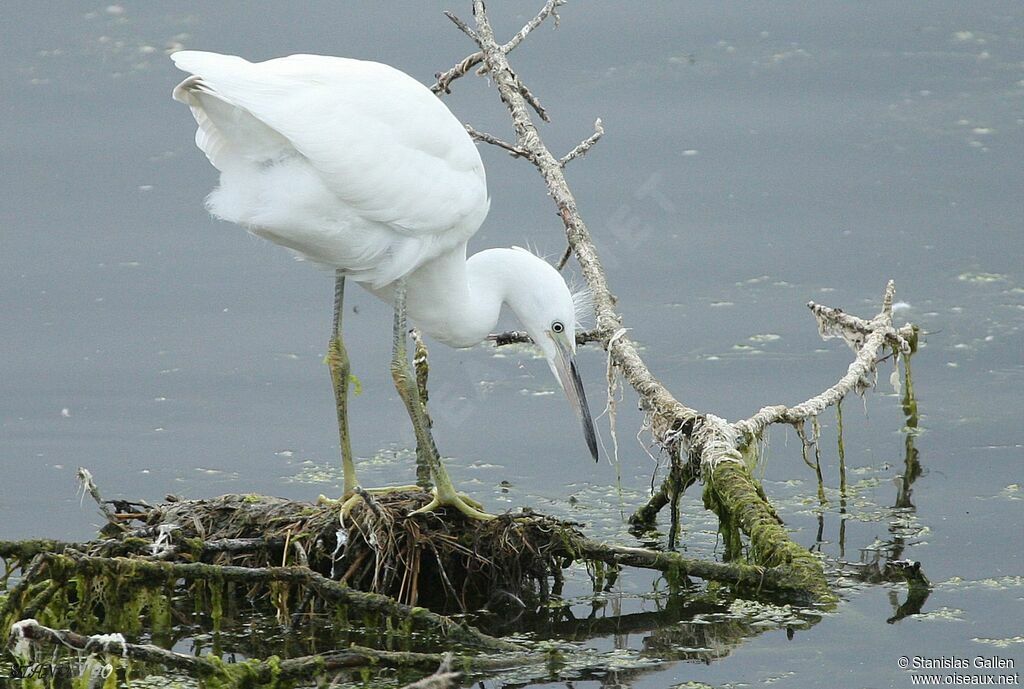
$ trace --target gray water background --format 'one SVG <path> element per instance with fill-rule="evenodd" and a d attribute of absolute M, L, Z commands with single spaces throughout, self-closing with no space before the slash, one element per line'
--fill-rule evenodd
<path fill-rule="evenodd" d="M 919 323 L 929 334 L 913 365 L 924 430 L 916 440 L 925 473 L 916 483 L 906 557 L 921 561 L 937 587 L 921 616 L 886 625 L 901 586 L 852 587 L 837 613 L 790 641 L 780 629 L 749 639 L 712 664 L 677 663 L 621 682 L 661 688 L 688 681 L 819 686 L 825 672 L 831 686 L 909 686 L 900 655 L 1022 658 L 1022 415 L 1024 68 L 1024 12 L 1020 3 L 575 3 L 563 8 L 560 28 L 542 27 L 513 55 L 513 65 L 554 117 L 541 131 L 554 152 L 568 151 L 602 117 L 607 136 L 567 174 L 599 247 L 622 312 L 656 374 L 687 405 L 736 419 L 770 403 L 795 403 L 827 386 L 845 370 L 851 355 L 842 342 L 821 342 L 804 303 L 811 299 L 873 316 L 887 278 L 897 279 L 900 319 Z M 335 472 L 326 483 L 309 483 L 337 464 L 337 437 L 323 356 L 330 319 L 331 280 L 278 248 L 209 218 L 201 205 L 217 176 L 192 141 L 193 120 L 169 95 L 180 77 L 164 54 L 177 44 L 262 59 L 301 51 L 387 61 L 427 83 L 473 48 L 440 13 L 445 7 L 469 17 L 468 5 L 432 3 L 121 3 L 5 3 L 0 13 L 0 538 L 89 538 L 100 519 L 75 493 L 74 469 L 88 466 L 108 496 L 160 500 L 166 492 L 191 497 L 250 491 L 303 499 L 339 490 Z M 640 421 L 629 391 L 619 406 L 619 466 L 589 463 L 579 429 L 544 365 L 524 351 L 456 350 L 431 348 L 434 432 L 458 482 L 496 510 L 524 504 L 571 511 L 599 532 L 618 533 L 619 515 L 639 500 L 656 467 L 634 435 Z M 902 412 L 882 366 L 879 390 L 844 405 L 848 462 L 861 484 L 841 547 L 835 505 L 824 514 L 823 552 L 857 561 L 858 551 L 889 540 L 904 444 Z M 389 310 L 366 293 L 350 289 L 346 338 L 364 392 L 352 404 L 353 443 L 369 485 L 410 479 L 412 435 L 388 378 Z M 534 169 L 485 146 L 492 210 L 471 248 L 528 243 L 553 256 L 563 249 L 561 227 Z M 802 545 L 816 544 L 815 484 L 791 431 L 775 429 L 764 468 L 766 487 Z M 445 99 L 460 119 L 509 139 L 511 129 L 495 91 L 481 78 L 466 78 Z M 697 492 L 684 498 L 695 554 L 714 554 Z M 517 30 L 539 3 L 490 3 L 499 36 Z M 581 363 L 595 413 L 603 408 L 604 361 L 600 351 L 585 351 Z M 826 484 L 837 487 L 834 415 L 822 416 Z M 640 646 L 635 635 L 594 640 L 596 647 Z M 622 587 L 642 592 L 650 580 L 636 573 Z"/>

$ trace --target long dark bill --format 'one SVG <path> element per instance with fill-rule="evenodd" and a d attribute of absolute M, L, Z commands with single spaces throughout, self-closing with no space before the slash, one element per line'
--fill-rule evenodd
<path fill-rule="evenodd" d="M 556 359 L 554 368 L 566 395 L 571 405 L 582 423 L 586 441 L 591 454 L 596 462 L 599 458 L 598 446 L 595 428 L 582 382 L 575 361 L 574 355 L 566 338 L 555 338 L 558 355 Z"/>

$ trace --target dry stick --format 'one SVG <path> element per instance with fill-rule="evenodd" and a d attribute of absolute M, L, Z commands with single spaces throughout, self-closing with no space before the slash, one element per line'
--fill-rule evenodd
<path fill-rule="evenodd" d="M 593 295 L 597 321 L 596 333 L 606 348 L 610 339 L 621 327 L 621 319 L 615 311 L 613 298 L 609 290 L 603 269 L 584 222 L 577 209 L 576 201 L 565 180 L 562 165 L 545 146 L 532 120 L 527 103 L 520 90 L 520 84 L 509 64 L 503 47 L 497 43 L 481 0 L 474 0 L 477 40 L 489 72 L 510 112 L 517 141 L 516 147 L 530 153 L 529 157 L 541 174 L 564 222 L 568 238 L 576 254 L 584 276 Z M 620 336 L 611 345 L 610 352 L 614 362 L 641 396 L 650 412 L 661 417 L 669 427 L 700 418 L 699 413 L 682 405 L 654 377 L 641 360 L 634 344 L 628 337 Z"/>
<path fill-rule="evenodd" d="M 657 440 L 664 442 L 685 425 L 706 422 L 704 415 L 680 403 L 653 375 L 641 359 L 633 342 L 627 336 L 619 336 L 609 343 L 612 337 L 621 327 L 621 317 L 616 313 L 603 268 L 559 163 L 545 146 L 518 90 L 518 82 L 508 63 L 503 47 L 496 43 L 482 0 L 474 0 L 474 14 L 477 22 L 476 39 L 500 94 L 510 111 L 517 139 L 517 148 L 526 151 L 542 175 L 565 225 L 568 239 L 576 254 L 584 276 L 593 296 L 598 325 L 591 335 L 607 347 L 613 361 L 640 396 L 646 409 L 661 423 L 654 425 Z M 801 405 L 783 416 L 778 413 L 786 407 L 767 407 L 752 418 L 735 424 L 736 429 L 754 436 L 770 423 L 806 418 L 812 413 L 809 407 Z M 891 324 L 892 282 L 886 294 L 887 306 L 872 322 L 883 326 L 887 313 L 889 325 L 882 339 L 894 337 Z M 824 393 L 827 406 L 835 403 L 839 395 Z M 518 337 L 514 339 L 498 335 L 498 342 L 525 341 Z M 691 446 L 691 451 L 704 458 L 704 448 Z M 733 433 L 723 438 L 708 437 L 712 441 L 729 440 Z M 905 328 L 895 335 L 900 337 L 906 332 Z M 705 436 L 722 435 L 705 433 Z"/>
<path fill-rule="evenodd" d="M 197 563 L 174 563 L 127 558 L 75 557 L 48 554 L 42 556 L 46 562 L 87 574 L 108 573 L 112 567 L 122 575 L 132 574 L 141 577 L 167 580 L 172 577 L 265 583 L 275 581 L 312 587 L 323 600 L 357 607 L 363 611 L 412 620 L 432 629 L 448 639 L 478 648 L 497 651 L 523 651 L 522 646 L 487 635 L 472 627 L 422 608 L 400 604 L 387 596 L 354 590 L 304 567 L 277 567 L 255 568 Z"/>
<path fill-rule="evenodd" d="M 444 72 L 440 72 L 435 75 L 437 80 L 435 84 L 430 87 L 432 92 L 438 95 L 450 93 L 450 87 L 452 82 L 464 75 L 474 67 L 482 62 L 484 55 L 480 52 L 476 52 L 466 57 L 459 63 L 450 69 Z"/>
<path fill-rule="evenodd" d="M 554 19 L 556 29 L 559 22 L 559 18 L 556 11 L 557 7 L 566 4 L 567 0 L 548 0 L 535 17 L 525 24 L 523 28 L 512 37 L 508 42 L 501 46 L 502 53 L 507 54 L 522 42 L 527 36 L 550 16 Z"/>
<path fill-rule="evenodd" d="M 79 467 L 77 471 L 77 476 L 83 493 L 88 492 L 97 504 L 106 519 L 111 523 L 118 525 L 120 523 L 117 517 L 102 498 L 89 470 L 83 467 Z"/>
<path fill-rule="evenodd" d="M 467 132 L 474 140 L 479 141 L 505 149 L 514 157 L 525 157 L 529 159 L 530 153 L 498 138 L 488 133 L 476 131 L 471 125 L 464 125 Z"/>
<path fill-rule="evenodd" d="M 435 75 L 437 82 L 429 88 L 436 94 L 450 93 L 450 87 L 452 82 L 468 73 L 472 68 L 480 64 L 483 60 L 483 53 L 479 51 L 469 55 L 449 70 Z M 514 49 L 536 28 L 549 16 L 553 14 L 557 27 L 558 17 L 555 11 L 557 7 L 565 4 L 566 0 L 547 0 L 544 6 L 512 39 L 502 46 L 503 52 L 507 53 Z M 457 25 L 466 25 L 455 17 L 446 13 Z"/>
<path fill-rule="evenodd" d="M 881 347 L 891 341 L 903 352 L 909 352 L 911 346 L 904 334 L 907 329 L 895 330 L 892 325 L 892 304 L 895 292 L 894 282 L 890 280 L 883 297 L 882 309 L 870 322 L 856 319 L 857 325 L 851 329 L 860 334 L 868 333 L 846 373 L 837 383 L 816 396 L 792 407 L 780 405 L 764 407 L 751 417 L 732 424 L 736 430 L 750 438 L 759 437 L 768 426 L 775 423 L 798 423 L 821 413 L 825 408 L 836 405 L 843 397 L 864 384 L 874 372 L 876 358 Z M 812 303 L 808 305 L 820 319 L 841 313 L 846 318 L 829 323 L 843 329 L 851 317 L 838 310 L 826 310 Z"/>
<path fill-rule="evenodd" d="M 581 142 L 558 161 L 560 166 L 563 167 L 573 160 L 587 153 L 597 142 L 604 134 L 603 124 L 601 118 L 596 118 L 594 125 L 595 132 L 589 137 Z"/>
<path fill-rule="evenodd" d="M 572 257 L 573 249 L 571 245 L 567 244 L 566 248 L 562 256 L 556 265 L 557 270 L 560 271 L 564 268 L 568 261 Z"/>

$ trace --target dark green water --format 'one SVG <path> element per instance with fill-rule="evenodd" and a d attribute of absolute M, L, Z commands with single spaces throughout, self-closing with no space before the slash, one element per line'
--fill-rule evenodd
<path fill-rule="evenodd" d="M 841 577 L 843 604 L 808 628 L 779 610 L 697 611 L 696 624 L 597 624 L 585 647 L 660 661 L 644 668 L 577 676 L 571 687 L 755 686 L 911 687 L 898 659 L 1000 657 L 1024 664 L 1022 376 L 1023 271 L 1024 14 L 1019 3 L 937 3 L 889 6 L 872 4 L 571 3 L 557 31 L 542 26 L 514 56 L 516 68 L 554 117 L 542 132 L 554 151 L 568 151 L 600 115 L 608 134 L 569 174 L 628 324 L 657 375 L 687 404 L 735 420 L 767 403 L 798 403 L 844 373 L 851 355 L 841 342 L 821 342 L 804 302 L 814 300 L 873 316 L 887 278 L 897 280 L 900 321 L 914 321 L 929 333 L 912 366 L 921 419 L 911 442 L 920 466 L 908 503 L 896 508 L 907 456 L 906 416 L 882 366 L 878 390 L 843 405 L 849 498 L 841 507 L 834 413 L 821 417 L 827 507 L 819 509 L 814 478 L 788 428 L 772 431 L 764 469 L 765 486 L 799 543 L 822 550 Z M 194 497 L 230 492 L 261 492 L 301 499 L 338 489 L 321 470 L 338 463 L 330 387 L 321 361 L 329 327 L 331 280 L 272 246 L 208 218 L 201 204 L 216 175 L 192 144 L 192 119 L 169 95 L 179 77 L 164 54 L 172 44 L 264 58 L 300 51 L 385 60 L 426 81 L 471 51 L 434 3 L 320 3 L 255 10 L 243 3 L 124 4 L 113 8 L 8 2 L 2 14 L 0 148 L 0 537 L 88 538 L 100 518 L 74 494 L 74 468 L 87 465 L 108 494 L 159 500 L 167 492 Z M 635 438 L 640 419 L 629 391 L 618 407 L 619 466 L 590 463 L 575 422 L 542 363 L 523 352 L 433 347 L 432 400 L 437 439 L 457 481 L 496 510 L 526 504 L 585 520 L 599 534 L 622 535 L 620 514 L 640 502 L 656 465 Z M 364 392 L 353 401 L 352 434 L 367 484 L 409 479 L 412 465 L 387 453 L 414 442 L 388 377 L 389 313 L 369 295 L 350 290 L 347 340 Z M 561 230 L 536 172 L 496 150 L 484 149 L 493 208 L 473 247 L 531 243 L 547 254 L 562 252 Z M 892 620 L 906 597 L 905 585 L 857 581 L 850 564 L 897 556 L 920 561 L 935 587 L 918 614 Z M 505 138 L 512 135 L 495 91 L 481 79 L 465 79 L 447 100 L 460 118 Z M 595 617 L 652 612 L 665 604 L 646 575 L 628 572 Z M 683 546 L 693 555 L 716 555 L 714 528 L 695 493 L 683 499 Z M 590 351 L 581 362 L 595 411 L 601 411 L 605 361 Z M 495 24 L 507 36 L 528 17 L 492 3 Z M 568 594 L 587 593 L 582 573 Z M 530 686 L 570 686 L 556 679 Z"/>

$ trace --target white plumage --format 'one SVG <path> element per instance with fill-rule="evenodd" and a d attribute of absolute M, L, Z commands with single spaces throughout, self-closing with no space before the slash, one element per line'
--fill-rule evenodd
<path fill-rule="evenodd" d="M 445 105 L 424 86 L 398 70 L 379 63 L 315 55 L 295 55 L 253 64 L 239 57 L 184 50 L 171 55 L 177 67 L 192 74 L 174 89 L 174 98 L 189 105 L 197 123 L 196 144 L 220 172 L 220 186 L 208 196 L 207 207 L 216 216 L 243 226 L 253 233 L 290 249 L 301 257 L 337 270 L 339 307 L 345 277 L 354 280 L 405 313 L 427 334 L 454 347 L 467 347 L 482 341 L 495 327 L 503 304 L 509 306 L 539 347 L 583 422 L 592 455 L 597 458 L 596 438 L 574 359 L 577 322 L 573 297 L 561 274 L 545 261 L 522 249 L 489 249 L 467 258 L 466 244 L 485 219 L 489 205 L 484 168 L 475 144 Z M 338 405 L 343 438 L 346 432 L 342 401 Z"/>
<path fill-rule="evenodd" d="M 174 97 L 190 106 L 199 126 L 195 141 L 221 173 L 221 187 L 208 198 L 209 210 L 219 217 L 243 225 L 317 263 L 343 268 L 351 278 L 380 289 L 468 239 L 481 226 L 488 209 L 485 173 L 479 153 L 461 125 L 430 91 L 403 72 L 379 63 L 313 55 L 295 55 L 254 64 L 238 57 L 186 50 L 171 56 L 178 67 L 195 75 L 175 88 Z"/>

